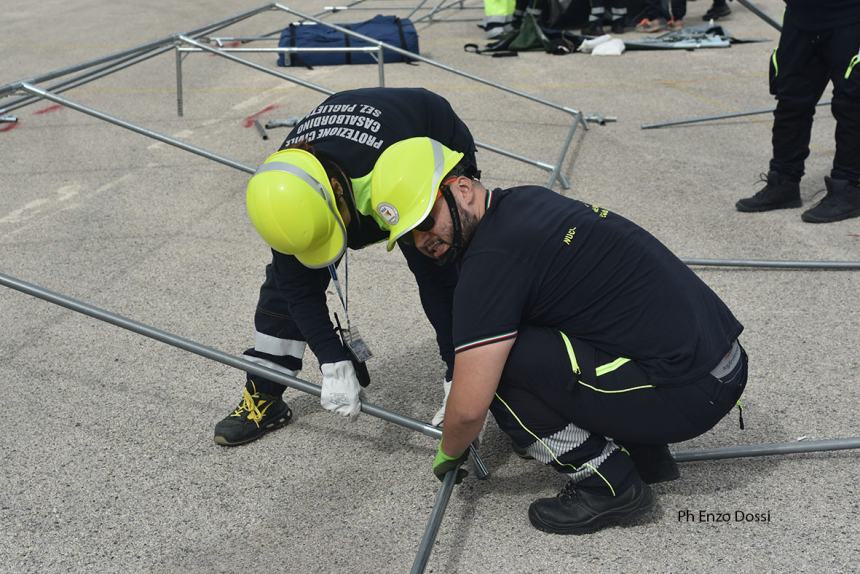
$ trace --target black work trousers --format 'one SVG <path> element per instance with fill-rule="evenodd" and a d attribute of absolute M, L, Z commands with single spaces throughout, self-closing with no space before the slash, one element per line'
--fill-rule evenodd
<path fill-rule="evenodd" d="M 860 66 L 856 63 L 860 52 L 860 22 L 819 32 L 801 30 L 790 19 L 786 18 L 777 50 L 773 52 L 770 64 L 770 91 L 777 99 L 772 135 L 773 155 L 769 168 L 794 181 L 800 181 L 804 173 L 804 163 L 810 152 L 809 145 L 815 107 L 829 82 L 834 83 L 831 110 L 837 122 L 835 133 L 835 153 L 831 175 L 835 179 L 860 180 Z"/>
<path fill-rule="evenodd" d="M 644 370 L 634 361 L 609 355 L 586 342 L 545 327 L 525 327 L 520 330 L 505 367 L 491 410 L 501 429 L 538 461 L 552 466 L 583 486 L 596 488 L 607 487 L 614 491 L 624 488 L 635 471 L 630 457 L 616 444 L 666 444 L 691 439 L 709 430 L 731 410 L 743 392 L 747 377 L 747 356 L 738 344 L 739 359 L 733 369 L 719 379 L 709 374 L 694 380 L 668 384 L 654 384 Z"/>

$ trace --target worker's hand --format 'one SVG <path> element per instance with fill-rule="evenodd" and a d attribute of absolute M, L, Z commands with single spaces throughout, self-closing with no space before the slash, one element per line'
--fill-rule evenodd
<path fill-rule="evenodd" d="M 352 361 L 346 360 L 335 363 L 322 364 L 321 369 L 323 377 L 320 403 L 324 409 L 355 419 L 360 411 L 360 386 Z"/>
<path fill-rule="evenodd" d="M 459 467 L 464 463 L 468 456 L 468 449 L 458 456 L 454 457 L 447 455 L 442 449 L 442 443 L 440 442 L 433 465 L 433 472 L 440 481 L 443 481 L 446 474 L 453 469 L 457 469 L 457 476 L 455 482 L 458 485 L 468 473 L 465 469 Z"/>
<path fill-rule="evenodd" d="M 450 393 L 452 382 L 446 379 L 445 378 L 442 383 L 443 385 L 444 396 L 442 404 L 440 409 L 436 413 L 432 419 L 431 422 L 432 425 L 437 427 L 441 426 L 444 421 L 445 411 L 448 397 Z"/>

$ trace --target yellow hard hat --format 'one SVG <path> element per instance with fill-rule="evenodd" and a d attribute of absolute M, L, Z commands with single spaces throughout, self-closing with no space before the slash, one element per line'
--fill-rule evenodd
<path fill-rule="evenodd" d="M 449 149 L 440 143 L 428 137 L 416 137 L 400 141 L 387 148 L 379 157 L 372 172 L 371 191 L 371 201 L 374 211 L 383 219 L 390 233 L 386 248 L 391 251 L 399 238 L 410 232 L 427 217 L 431 210 L 444 177 L 460 162 L 464 154 Z"/>
<path fill-rule="evenodd" d="M 302 149 L 285 149 L 270 155 L 250 179 L 246 193 L 246 204 L 249 217 L 260 236 L 276 251 L 294 256 L 304 265 L 311 268 L 323 268 L 337 261 L 344 252 L 346 245 L 346 230 L 341 216 L 337 209 L 335 197 L 328 177 L 322 165 L 314 155 Z"/>

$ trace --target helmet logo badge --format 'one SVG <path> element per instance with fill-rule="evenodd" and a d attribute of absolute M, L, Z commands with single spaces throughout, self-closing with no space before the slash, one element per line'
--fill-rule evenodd
<path fill-rule="evenodd" d="M 386 223 L 393 226 L 399 221 L 399 214 L 397 210 L 394 206 L 389 203 L 385 202 L 381 202 L 377 207 L 377 211 L 381 217 L 385 220 Z"/>

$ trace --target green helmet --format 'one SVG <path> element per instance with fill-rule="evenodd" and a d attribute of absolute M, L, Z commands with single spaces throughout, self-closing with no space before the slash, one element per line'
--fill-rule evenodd
<path fill-rule="evenodd" d="M 465 154 L 451 150 L 429 137 L 416 137 L 400 141 L 390 146 L 380 155 L 373 169 L 371 184 L 371 203 L 374 210 L 383 220 L 390 233 L 386 248 L 391 251 L 399 238 L 410 232 L 427 217 L 431 210 L 444 177 L 461 161 Z"/>
<path fill-rule="evenodd" d="M 294 256 L 304 265 L 310 268 L 323 268 L 337 261 L 342 255 L 346 246 L 346 230 L 341 216 L 336 207 L 335 198 L 329 179 L 322 165 L 314 155 L 302 149 L 285 149 L 270 155 L 250 179 L 246 193 L 246 205 L 249 216 L 254 226 L 263 239 L 276 251 Z"/>

